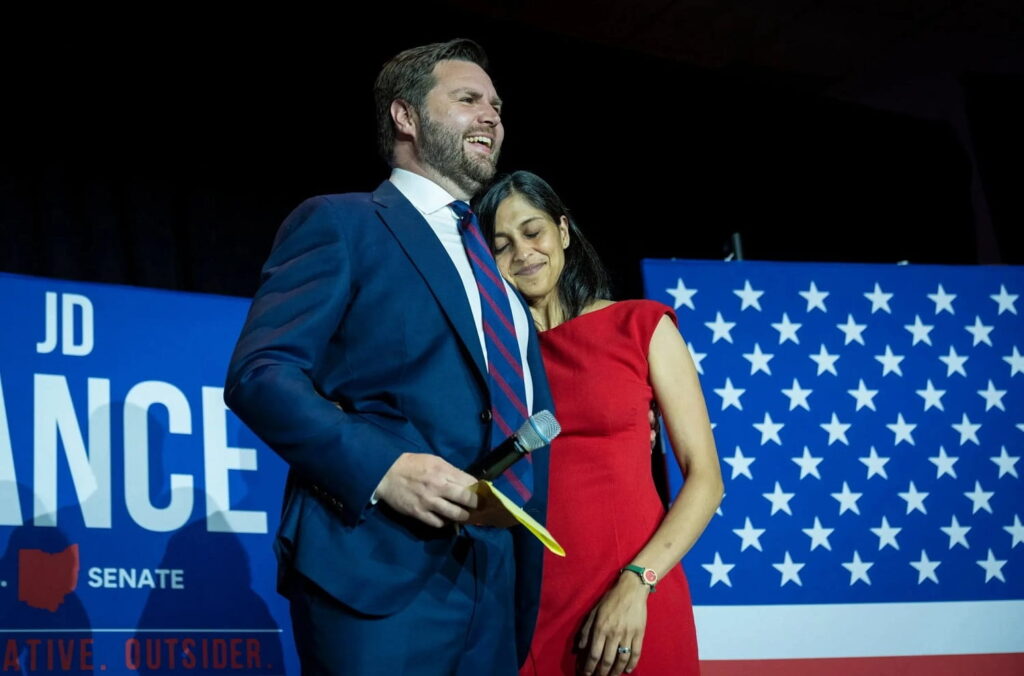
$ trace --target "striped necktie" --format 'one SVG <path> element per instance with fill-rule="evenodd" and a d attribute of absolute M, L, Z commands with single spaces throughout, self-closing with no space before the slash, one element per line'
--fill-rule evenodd
<path fill-rule="evenodd" d="M 491 430 L 492 448 L 514 433 L 530 415 L 526 407 L 523 367 L 509 300 L 506 289 L 488 245 L 482 236 L 476 216 L 467 203 L 455 200 L 450 205 L 460 222 L 460 232 L 480 294 L 491 404 Z M 528 454 L 525 459 L 510 466 L 494 483 L 503 493 L 521 505 L 530 499 L 533 489 L 532 460 Z"/>

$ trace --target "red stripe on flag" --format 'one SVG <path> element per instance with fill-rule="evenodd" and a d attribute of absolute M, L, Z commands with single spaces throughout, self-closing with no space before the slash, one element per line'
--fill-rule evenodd
<path fill-rule="evenodd" d="M 524 403 L 520 400 L 518 395 L 500 375 L 493 367 L 489 369 L 491 377 L 499 386 L 516 409 L 524 419 L 529 418 L 529 413 L 526 408 Z"/>
<path fill-rule="evenodd" d="M 885 657 L 774 660 L 709 660 L 700 662 L 702 676 L 747 676 L 752 673 L 761 676 L 931 676 L 957 676 L 979 674 L 990 676 L 1019 676 L 1024 673 L 1024 653 L 1002 654 L 940 655 Z"/>
<path fill-rule="evenodd" d="M 487 292 L 485 288 L 478 282 L 477 284 L 481 297 L 485 300 L 495 313 L 508 331 L 513 335 L 515 335 L 515 330 L 509 318 L 506 316 Z"/>
<path fill-rule="evenodd" d="M 492 340 L 496 345 L 498 349 L 512 368 L 513 368 L 519 377 L 523 377 L 523 370 L 519 359 L 512 356 L 508 351 L 504 344 L 496 334 L 490 324 L 484 324 L 485 333 L 490 336 Z"/>

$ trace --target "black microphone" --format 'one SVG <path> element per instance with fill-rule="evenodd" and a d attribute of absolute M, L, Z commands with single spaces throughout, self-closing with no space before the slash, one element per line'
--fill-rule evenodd
<path fill-rule="evenodd" d="M 479 479 L 486 480 L 493 480 L 513 464 L 538 448 L 548 445 L 561 431 L 560 425 L 551 412 L 544 409 L 528 418 L 517 431 L 467 469 L 468 473 Z"/>

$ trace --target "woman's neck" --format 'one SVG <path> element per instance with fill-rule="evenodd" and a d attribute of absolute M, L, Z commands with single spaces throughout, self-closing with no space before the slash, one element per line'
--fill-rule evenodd
<path fill-rule="evenodd" d="M 530 310 L 535 326 L 538 331 L 545 331 L 553 328 L 564 322 L 566 317 L 564 309 L 560 299 L 556 294 L 551 297 L 538 300 L 530 304 Z"/>

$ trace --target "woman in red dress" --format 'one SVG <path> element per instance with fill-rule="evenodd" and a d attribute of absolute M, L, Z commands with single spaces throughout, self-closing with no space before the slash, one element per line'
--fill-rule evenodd
<path fill-rule="evenodd" d="M 499 270 L 526 298 L 540 336 L 543 358 L 562 431 L 551 449 L 547 527 L 567 551 L 564 559 L 545 553 L 539 614 L 530 654 L 521 675 L 585 674 L 699 674 L 696 638 L 688 588 L 680 560 L 701 534 L 721 499 L 723 487 L 716 450 L 696 370 L 669 307 L 649 300 L 611 302 L 605 271 L 551 186 L 532 173 L 520 171 L 498 180 L 481 200 L 478 209 L 482 228 L 491 239 Z M 649 402 L 656 400 L 686 482 L 667 513 L 662 505 L 651 474 Z"/>

